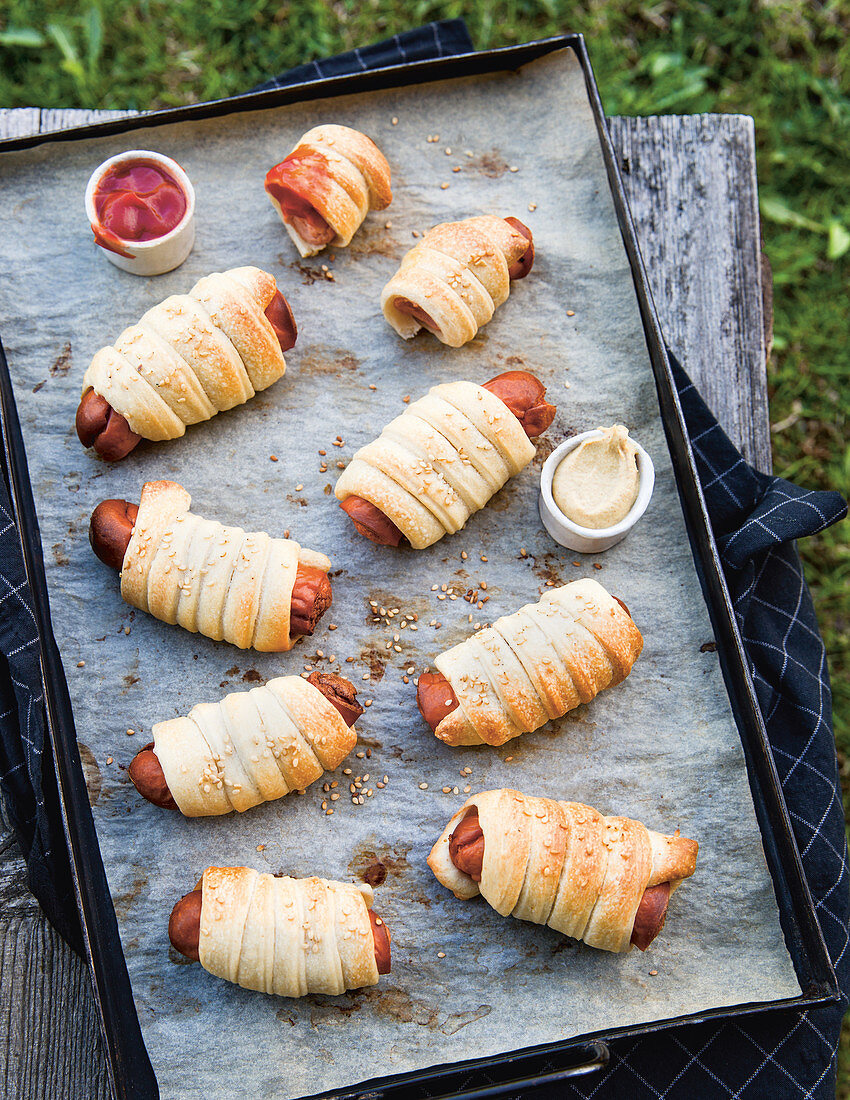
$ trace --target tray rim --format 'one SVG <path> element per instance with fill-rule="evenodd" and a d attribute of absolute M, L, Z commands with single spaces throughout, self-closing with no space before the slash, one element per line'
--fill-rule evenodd
<path fill-rule="evenodd" d="M 572 1037 L 563 1041 L 385 1077 L 315 1095 L 345 1099 L 391 1096 L 401 1087 L 447 1084 L 460 1074 L 502 1067 L 517 1068 L 522 1061 L 579 1051 L 593 1045 L 732 1016 L 837 1003 L 841 991 L 816 916 L 720 562 L 655 307 L 585 41 L 582 34 L 565 34 L 513 46 L 397 65 L 180 107 L 160 110 L 0 141 L 0 154 L 52 143 L 90 139 L 151 127 L 279 107 L 295 102 L 515 69 L 549 53 L 571 47 L 579 60 L 605 163 L 609 185 L 634 284 L 666 436 L 694 563 L 715 636 L 722 675 L 743 748 L 753 800 L 785 940 L 802 992 L 796 997 L 729 1006 Z M 141 1032 L 83 776 L 66 679 L 52 630 L 39 530 L 7 359 L 0 341 L 0 412 L 14 506 L 41 638 L 41 662 L 50 740 L 58 777 L 64 824 L 114 1095 L 129 1098 L 159 1096 Z"/>

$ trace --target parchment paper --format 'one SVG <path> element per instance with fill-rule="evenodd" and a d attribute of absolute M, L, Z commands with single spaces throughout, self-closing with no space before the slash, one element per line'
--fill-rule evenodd
<path fill-rule="evenodd" d="M 40 519 L 55 629 L 67 670 L 97 828 L 144 1034 L 164 1097 L 291 1097 L 369 1078 L 716 1007 L 800 994 L 784 943 L 736 732 L 711 639 L 671 471 L 631 279 L 578 63 L 566 50 L 511 73 L 456 80 L 42 148 L 4 157 L 0 182 L 0 323 L 14 377 Z M 613 955 L 588 949 L 547 929 L 499 917 L 482 901 L 458 902 L 432 878 L 424 859 L 467 786 L 474 791 L 503 786 L 580 801 L 700 840 L 697 874 L 674 896 L 666 928 L 647 954 Z M 301 328 L 285 379 L 252 401 L 166 444 L 144 445 L 122 464 L 108 466 L 80 448 L 72 427 L 84 369 L 93 353 L 167 294 L 186 291 L 200 275 L 249 262 L 275 272 Z M 317 633 L 287 655 L 255 655 L 164 625 L 121 602 L 117 578 L 94 558 L 86 539 L 89 513 L 106 496 L 137 498 L 142 481 L 165 477 L 187 485 L 199 513 L 297 539 L 333 558 L 334 604 Z M 421 552 L 387 552 L 358 537 L 330 493 L 338 468 L 412 399 L 443 379 L 485 380 L 503 370 L 528 367 L 544 379 L 560 411 L 533 464 L 458 533 Z M 126 767 L 156 721 L 305 664 L 348 674 L 370 705 L 360 724 L 362 757 L 347 760 L 330 817 L 321 810 L 322 785 L 240 815 L 191 821 L 143 802 L 127 778 Z M 544 585 L 592 575 L 626 601 L 646 641 L 628 682 L 558 721 L 499 748 L 451 749 L 434 739 L 415 710 L 415 678 L 440 650 L 538 595 Z M 336 998 L 275 999 L 222 982 L 170 952 L 165 928 L 173 904 L 213 862 L 346 879 L 386 874 L 375 901 L 393 934 L 393 971 L 374 988 Z M 536 265 L 475 341 L 461 350 L 447 349 L 426 333 L 405 344 L 381 319 L 378 296 L 418 231 L 480 211 L 519 216 L 533 229 Z M 361 128 L 375 138 L 392 163 L 394 200 L 389 212 L 370 215 L 350 248 L 300 262 L 263 191 L 264 172 L 290 150 L 307 127 L 329 119 Z M 622 421 L 655 458 L 657 481 L 649 511 L 626 541 L 595 560 L 558 547 L 541 528 L 536 503 L 541 460 L 567 434 Z M 180 270 L 148 281 L 121 273 L 94 248 L 83 207 L 85 180 L 99 161 L 128 147 L 155 148 L 182 163 L 197 189 L 197 244 Z M 353 805 L 347 782 L 359 775 L 372 795 Z M 471 588 L 490 598 L 482 610 L 461 598 Z M 370 601 L 396 616 L 375 624 Z"/>

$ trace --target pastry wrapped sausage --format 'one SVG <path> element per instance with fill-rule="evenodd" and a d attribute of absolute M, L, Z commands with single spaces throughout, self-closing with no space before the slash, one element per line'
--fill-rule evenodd
<path fill-rule="evenodd" d="M 486 791 L 472 797 L 454 814 L 427 859 L 436 878 L 459 898 L 467 899 L 480 894 L 500 914 L 541 924 L 602 950 L 627 952 L 633 944 L 645 951 L 663 926 L 670 894 L 695 871 L 698 842 L 675 834 L 669 837 L 649 830 L 641 823 L 625 817 L 605 816 L 593 808 L 577 803 L 530 796 L 508 789 Z"/>
<path fill-rule="evenodd" d="M 98 558 L 121 570 L 121 596 L 130 604 L 161 620 L 230 644 L 263 652 L 277 652 L 291 649 L 298 637 L 311 632 L 333 598 L 327 574 L 331 564 L 327 556 L 302 548 L 295 540 L 274 538 L 263 532 L 246 533 L 242 528 L 226 526 L 190 513 L 191 496 L 181 485 L 169 481 L 145 482 L 137 512 L 127 501 L 105 501 L 93 511 L 89 539 Z"/>
<path fill-rule="evenodd" d="M 418 680 L 417 699 L 421 712 L 438 738 L 451 745 L 499 745 L 526 732 L 530 732 L 595 697 L 600 691 L 624 681 L 641 651 L 644 639 L 623 605 L 594 580 L 584 579 L 544 591 L 540 600 L 494 622 L 436 658 L 437 673 L 423 673 Z"/>
<path fill-rule="evenodd" d="M 286 997 L 299 997 L 309 994 L 338 994 L 378 983 L 380 974 L 390 973 L 390 936 L 384 922 L 372 912 L 373 890 L 368 884 L 355 885 L 317 878 L 296 879 L 276 876 L 244 867 L 209 867 L 197 887 L 174 906 L 168 926 L 172 946 L 187 957 L 198 960 L 208 972 L 248 989 Z"/>
<path fill-rule="evenodd" d="M 278 212 L 290 237 L 303 257 L 314 256 L 329 244 L 339 247 L 347 246 L 370 210 L 384 210 L 392 200 L 390 169 L 385 157 L 371 139 L 364 134 L 346 126 L 323 124 L 304 134 L 293 151 L 266 174 L 265 189 Z"/>
<path fill-rule="evenodd" d="M 399 270 L 385 286 L 381 296 L 381 305 L 385 318 L 400 336 L 408 340 L 424 327 L 449 347 L 460 347 L 475 337 L 479 329 L 491 319 L 495 311 L 509 296 L 511 281 L 526 277 L 534 262 L 534 247 L 531 231 L 517 219 L 483 215 L 434 226 L 403 259 Z"/>
<path fill-rule="evenodd" d="M 79 440 L 111 462 L 126 456 L 142 438 L 155 441 L 182 437 L 187 427 L 247 401 L 279 379 L 286 370 L 284 355 L 296 342 L 297 330 L 289 305 L 280 293 L 273 275 L 254 267 L 240 267 L 202 277 L 186 295 L 174 295 L 146 312 L 139 323 L 126 329 L 111 346 L 98 350 L 84 375 L 81 400 L 75 420 Z"/>
<path fill-rule="evenodd" d="M 335 494 L 361 534 L 383 545 L 399 545 L 403 536 L 417 550 L 431 545 L 447 534 L 460 530 L 474 512 L 483 507 L 508 479 L 529 464 L 536 451 L 530 439 L 549 427 L 556 410 L 544 400 L 545 386 L 529 372 L 506 372 L 482 386 L 464 380 L 434 386 L 426 396 L 406 407 L 405 411 L 385 427 L 380 437 L 357 451 L 336 484 Z"/>
<path fill-rule="evenodd" d="M 303 790 L 327 772 L 336 768 L 354 747 L 358 737 L 351 725 L 361 710 L 351 683 L 332 674 L 313 673 L 307 680 L 299 676 L 278 677 L 248 691 L 228 694 L 220 702 L 196 704 L 186 716 L 159 722 L 152 727 L 153 742 L 138 753 L 130 765 L 129 776 L 143 796 L 158 805 L 177 808 L 187 817 L 214 816 L 236 811 L 243 812 L 264 802 L 275 800 L 295 790 Z"/>

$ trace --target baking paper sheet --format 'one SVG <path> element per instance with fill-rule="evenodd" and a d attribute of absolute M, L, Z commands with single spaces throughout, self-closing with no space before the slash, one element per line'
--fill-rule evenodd
<path fill-rule="evenodd" d="M 629 270 L 577 59 L 565 50 L 513 71 L 43 147 L 2 159 L 0 325 L 12 369 L 41 526 L 55 631 L 67 671 L 101 847 L 144 1035 L 165 1098 L 292 1097 L 370 1078 L 723 1006 L 800 994 L 784 941 L 734 725 L 679 507 Z M 674 895 L 666 928 L 647 955 L 596 952 L 544 928 L 498 917 L 482 900 L 459 902 L 433 880 L 424 859 L 467 788 L 507 787 L 586 803 L 700 840 L 697 874 Z M 122 464 L 108 466 L 80 448 L 73 425 L 82 376 L 91 355 L 156 302 L 210 272 L 250 262 L 275 272 L 301 330 L 284 379 L 252 401 L 166 444 L 144 445 Z M 198 513 L 279 535 L 284 531 L 333 559 L 334 604 L 313 639 L 280 656 L 243 652 L 158 622 L 121 602 L 117 577 L 95 559 L 86 540 L 89 514 L 103 497 L 137 498 L 143 481 L 171 477 L 188 487 Z M 542 377 L 559 412 L 534 461 L 459 533 L 422 552 L 383 550 L 358 537 L 331 495 L 338 469 L 411 399 L 451 377 L 484 381 L 503 370 L 524 368 Z M 333 816 L 322 812 L 323 784 L 241 815 L 191 821 L 143 802 L 125 771 L 155 721 L 282 673 L 300 673 L 307 665 L 348 674 L 367 703 L 358 750 L 337 773 Z M 599 580 L 626 601 L 646 640 L 643 652 L 627 682 L 556 722 L 499 748 L 451 749 L 434 739 L 415 708 L 415 678 L 440 651 L 555 584 L 586 576 Z M 339 997 L 271 998 L 222 982 L 170 951 L 166 931 L 169 910 L 208 864 L 244 865 L 292 874 L 378 881 L 375 906 L 393 932 L 393 971 L 377 987 Z M 383 322 L 379 293 L 419 234 L 435 223 L 483 212 L 518 216 L 534 230 L 536 265 L 474 342 L 449 350 L 425 333 L 406 344 Z M 325 119 L 355 126 L 374 136 L 392 164 L 394 200 L 389 211 L 370 215 L 350 248 L 300 261 L 263 191 L 263 178 L 307 128 Z M 569 433 L 624 422 L 655 459 L 657 481 L 649 511 L 625 542 L 594 559 L 562 549 L 546 535 L 537 515 L 538 471 L 551 448 Z M 197 246 L 174 273 L 148 280 L 121 273 L 94 247 L 82 205 L 85 182 L 100 160 L 129 147 L 158 149 L 182 163 L 197 191 Z M 368 798 L 354 806 L 347 784 L 359 775 Z M 470 588 L 489 598 L 481 610 L 463 599 Z"/>

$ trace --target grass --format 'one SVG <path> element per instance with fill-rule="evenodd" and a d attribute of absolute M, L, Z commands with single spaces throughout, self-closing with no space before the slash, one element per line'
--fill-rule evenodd
<path fill-rule="evenodd" d="M 846 304 L 850 258 L 850 10 L 847 0 L 726 0 L 585 0 L 581 4 L 554 0 L 442 0 L 340 0 L 332 5 L 321 0 L 104 0 L 76 5 L 72 16 L 65 0 L 5 0 L 0 17 L 0 106 L 153 108 L 231 95 L 300 62 L 345 49 L 432 19 L 465 16 L 477 48 L 503 46 L 572 29 L 586 34 L 605 106 L 610 115 L 739 111 L 755 116 L 764 243 L 774 274 L 774 346 L 769 369 L 774 464 L 776 472 L 810 487 L 850 491 L 850 356 Z M 850 807 L 850 555 L 846 522 L 800 545 L 828 651 L 833 682 L 836 738 L 847 812 Z M 838 1095 L 850 1098 L 850 1032 L 842 1040 Z"/>

